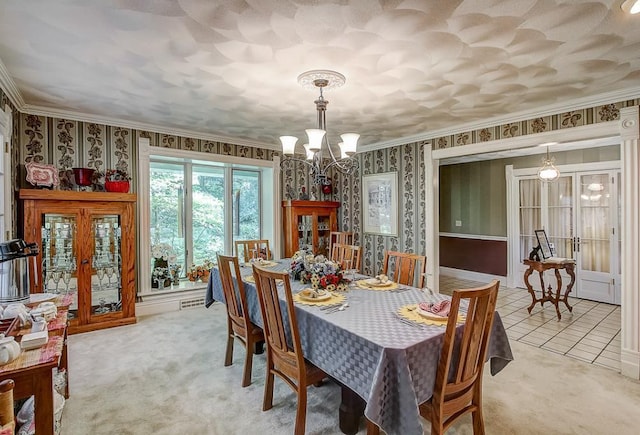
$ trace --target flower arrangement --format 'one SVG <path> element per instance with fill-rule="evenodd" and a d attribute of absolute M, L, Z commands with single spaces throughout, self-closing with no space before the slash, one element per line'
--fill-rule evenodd
<path fill-rule="evenodd" d="M 177 258 L 172 246 L 166 243 L 159 243 L 153 245 L 151 249 L 151 253 L 154 260 L 152 275 L 152 288 L 163 288 L 171 284 L 172 280 L 174 281 L 172 274 L 171 268 L 175 267 L 175 263 Z"/>
<path fill-rule="evenodd" d="M 314 289 L 320 289 L 344 291 L 347 289 L 347 284 L 343 277 L 341 268 L 339 264 L 328 259 L 323 255 L 314 256 L 306 251 L 298 251 L 292 256 L 291 265 L 291 274 L 294 279 L 298 279 L 304 283 L 310 283 Z"/>
<path fill-rule="evenodd" d="M 195 281 L 200 280 L 204 282 L 208 281 L 210 270 L 216 265 L 211 260 L 205 259 L 202 265 L 198 265 L 192 264 L 187 274 L 189 281 Z"/>
<path fill-rule="evenodd" d="M 129 181 L 132 179 L 131 178 L 128 173 L 123 170 L 117 169 L 110 169 L 106 171 L 105 176 L 105 180 L 108 181 Z"/>

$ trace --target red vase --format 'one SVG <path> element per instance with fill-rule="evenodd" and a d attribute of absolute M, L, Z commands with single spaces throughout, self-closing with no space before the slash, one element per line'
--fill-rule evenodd
<path fill-rule="evenodd" d="M 130 188 L 130 183 L 128 180 L 112 181 L 107 180 L 105 183 L 105 190 L 109 192 L 128 193 Z"/>
<path fill-rule="evenodd" d="M 72 168 L 74 175 L 76 184 L 80 186 L 90 186 L 92 183 L 92 177 L 95 170 L 90 168 Z"/>

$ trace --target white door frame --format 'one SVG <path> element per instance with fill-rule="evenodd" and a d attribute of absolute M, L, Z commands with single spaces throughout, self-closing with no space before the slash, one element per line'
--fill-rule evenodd
<path fill-rule="evenodd" d="M 429 275 L 435 285 L 439 278 L 439 252 L 438 248 L 439 232 L 439 224 L 437 200 L 439 187 L 436 179 L 441 159 L 491 152 L 533 147 L 550 142 L 569 142 L 616 136 L 621 136 L 621 148 L 623 215 L 621 232 L 622 238 L 622 309 L 621 374 L 640 380 L 640 214 L 640 152 L 637 147 L 640 140 L 640 119 L 638 106 L 621 108 L 619 121 L 612 121 L 513 138 L 436 150 L 425 150 L 425 163 L 427 179 L 432 178 L 432 190 L 426 192 L 425 213 L 428 221 L 426 238 Z M 508 234 L 510 230 L 508 222 Z"/>

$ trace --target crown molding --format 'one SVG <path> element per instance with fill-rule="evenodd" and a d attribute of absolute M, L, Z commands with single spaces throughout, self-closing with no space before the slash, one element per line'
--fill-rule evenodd
<path fill-rule="evenodd" d="M 60 118 L 85 122 L 89 122 L 152 132 L 157 133 L 204 140 L 220 142 L 243 146 L 279 150 L 278 144 L 260 142 L 224 136 L 206 134 L 190 130 L 177 128 L 171 128 L 154 124 L 138 122 L 122 119 L 79 112 L 65 110 L 53 109 L 48 107 L 31 105 L 26 104 L 21 112 L 34 115 Z"/>
<path fill-rule="evenodd" d="M 12 104 L 20 111 L 25 105 L 24 100 L 15 82 L 9 73 L 1 59 L 0 60 L 0 86 L 6 93 Z"/>
<path fill-rule="evenodd" d="M 370 151 L 416 142 L 425 141 L 445 136 L 472 131 L 487 127 L 522 121 L 534 118 L 548 116 L 575 110 L 582 109 L 633 99 L 640 98 L 640 87 L 635 87 L 596 95 L 540 107 L 536 109 L 532 109 L 473 122 L 463 124 L 453 127 L 449 127 L 411 136 L 361 146 L 359 152 Z"/>

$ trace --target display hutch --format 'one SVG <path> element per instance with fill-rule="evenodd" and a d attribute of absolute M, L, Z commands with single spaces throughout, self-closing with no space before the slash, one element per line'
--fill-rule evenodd
<path fill-rule="evenodd" d="M 330 232 L 337 231 L 337 211 L 340 206 L 340 202 L 297 200 L 282 201 L 285 257 L 290 257 L 297 251 L 301 249 L 309 249 L 315 254 L 328 255 Z"/>
<path fill-rule="evenodd" d="M 31 293 L 74 293 L 74 298 L 69 310 L 69 333 L 83 332 L 126 324 L 135 323 L 135 209 L 136 195 L 127 193 L 22 189 L 20 193 L 24 225 L 23 238 L 28 242 L 36 242 L 40 249 L 36 262 L 37 270 L 30 273 Z"/>

